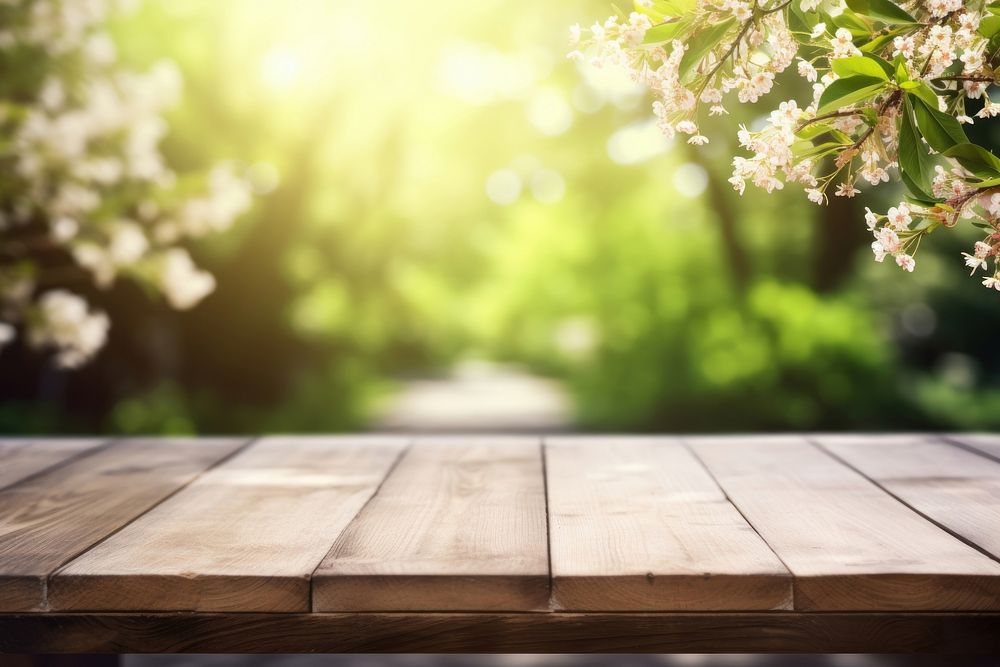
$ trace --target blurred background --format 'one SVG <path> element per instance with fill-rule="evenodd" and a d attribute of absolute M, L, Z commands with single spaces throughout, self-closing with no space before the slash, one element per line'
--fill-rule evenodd
<path fill-rule="evenodd" d="M 175 313 L 127 280 L 88 296 L 111 316 L 110 342 L 95 360 L 78 371 L 59 371 L 46 356 L 14 344 L 0 352 L 0 432 L 205 433 L 298 432 L 370 429 L 668 431 L 983 429 L 1000 427 L 1000 301 L 968 276 L 958 253 L 974 241 L 956 230 L 924 243 L 914 275 L 872 262 L 862 207 L 886 208 L 902 196 L 894 185 L 818 208 L 797 192 L 735 194 L 727 182 L 738 123 L 754 124 L 767 105 L 732 106 L 733 116 L 705 126 L 713 142 L 700 150 L 662 139 L 652 122 L 647 95 L 616 72 L 576 66 L 565 59 L 567 25 L 606 17 L 605 0 L 402 2 L 398 0 L 175 0 L 146 2 L 109 24 L 123 64 L 143 71 L 165 56 L 176 63 L 184 78 L 183 99 L 168 115 L 170 130 L 160 147 L 179 172 L 232 159 L 254 183 L 255 205 L 231 232 L 190 248 L 197 261 L 218 278 L 218 289 L 193 311 Z M 791 76 L 776 88 L 782 99 L 803 93 Z"/>

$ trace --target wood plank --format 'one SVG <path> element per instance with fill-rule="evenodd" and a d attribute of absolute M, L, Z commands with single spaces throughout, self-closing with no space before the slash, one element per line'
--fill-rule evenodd
<path fill-rule="evenodd" d="M 536 438 L 478 438 L 428 438 L 414 443 L 372 500 L 339 539 L 313 576 L 313 604 L 316 611 L 534 610 L 548 607 L 548 565 L 544 486 L 540 441 Z"/>
<path fill-rule="evenodd" d="M 778 612 L 725 613 L 701 612 L 628 614 L 622 613 L 555 613 L 541 614 L 511 613 L 207 614 L 75 614 L 53 613 L 0 617 L 0 653 L 101 652 L 132 653 L 486 653 L 777 653 L 864 653 L 887 652 L 969 654 L 1000 653 L 1000 615 L 988 613 L 800 613 Z"/>
<path fill-rule="evenodd" d="M 545 449 L 549 507 L 553 604 L 557 609 L 612 611 L 761 610 L 792 608 L 792 575 L 728 500 L 702 465 L 677 438 L 546 438 Z"/>
<path fill-rule="evenodd" d="M 0 491 L 0 611 L 40 610 L 45 607 L 47 578 L 50 573 L 94 544 L 120 528 L 189 482 L 202 471 L 234 452 L 244 443 L 242 439 L 140 439 L 119 441 L 105 448 Z"/>
<path fill-rule="evenodd" d="M 952 441 L 959 443 L 967 447 L 982 453 L 996 460 L 1000 460 L 1000 435 L 996 434 L 978 433 L 964 433 L 960 434 L 950 434 L 946 437 Z"/>
<path fill-rule="evenodd" d="M 1000 557 L 1000 462 L 996 462 L 929 436 L 913 435 L 871 436 L 857 435 L 820 436 L 815 440 L 825 448 L 915 510 L 996 557 Z"/>
<path fill-rule="evenodd" d="M 215 469 L 108 540 L 79 557 L 51 578 L 49 596 L 51 608 L 61 610 L 307 611 L 310 605 L 309 577 L 344 528 L 370 498 L 407 444 L 406 438 L 348 437 L 276 437 L 263 439 Z"/>
<path fill-rule="evenodd" d="M 102 439 L 90 438 L 4 438 L 0 440 L 0 489 L 4 488 L 61 463 L 92 450 L 108 441 Z"/>
<path fill-rule="evenodd" d="M 802 610 L 979 610 L 1000 609 L 1000 564 L 946 533 L 859 475 L 800 437 L 763 436 L 755 438 L 705 438 L 688 440 L 725 492 L 795 576 L 795 608 Z"/>

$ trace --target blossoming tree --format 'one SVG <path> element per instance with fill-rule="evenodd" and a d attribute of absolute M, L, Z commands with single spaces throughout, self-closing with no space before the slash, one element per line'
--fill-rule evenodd
<path fill-rule="evenodd" d="M 987 270 L 982 285 L 1000 291 L 1000 160 L 984 147 L 970 141 L 961 125 L 1000 115 L 1000 104 L 989 99 L 989 89 L 1000 75 L 1000 2 L 937 0 L 635 0 L 635 11 L 595 23 L 586 33 L 578 26 L 571 27 L 572 60 L 622 66 L 654 93 L 653 111 L 665 136 L 686 135 L 688 143 L 701 145 L 710 140 L 699 131 L 699 114 L 724 115 L 730 98 L 752 104 L 773 91 L 776 75 L 792 67 L 813 86 L 810 100 L 782 100 L 761 128 L 738 130 L 739 143 L 749 154 L 733 158 L 732 185 L 742 194 L 748 181 L 770 193 L 790 182 L 802 186 L 809 200 L 822 205 L 830 196 L 855 197 L 861 185 L 878 186 L 896 172 L 908 191 L 906 200 L 882 214 L 866 209 L 866 222 L 874 237 L 872 248 L 876 262 L 891 256 L 904 271 L 913 271 L 920 240 L 937 229 L 972 223 L 984 235 L 963 258 L 972 272 Z"/>
<path fill-rule="evenodd" d="M 206 178 L 178 175 L 169 168 L 158 148 L 167 126 L 160 113 L 178 97 L 180 79 L 172 64 L 163 62 L 142 75 L 118 66 L 115 45 L 103 27 L 112 13 L 131 3 L 124 0 L 0 0 L 0 136 L 0 298 L 0 347 L 21 335 L 29 345 L 52 351 L 59 366 L 76 367 L 89 359 L 103 346 L 110 324 L 108 317 L 68 288 L 84 279 L 103 289 L 122 277 L 139 281 L 179 310 L 192 307 L 214 288 L 213 276 L 197 268 L 181 242 L 226 229 L 251 203 L 246 183 L 227 164 L 214 168 Z"/>

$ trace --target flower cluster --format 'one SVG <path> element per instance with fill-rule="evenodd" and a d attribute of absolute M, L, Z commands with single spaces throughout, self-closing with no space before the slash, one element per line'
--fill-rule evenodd
<path fill-rule="evenodd" d="M 588 34 L 575 25 L 571 30 L 572 59 L 622 66 L 654 93 L 653 111 L 665 135 L 688 134 L 690 144 L 708 143 L 697 125 L 703 106 L 711 116 L 724 114 L 733 92 L 740 103 L 753 103 L 772 91 L 776 75 L 793 68 L 812 91 L 807 100 L 783 100 L 760 129 L 738 128 L 739 143 L 749 154 L 734 157 L 731 184 L 742 194 L 748 183 L 770 192 L 796 183 L 812 203 L 825 204 L 830 196 L 853 197 L 898 175 L 907 187 L 908 200 L 880 215 L 869 211 L 865 219 L 874 236 L 872 248 L 876 262 L 891 256 L 904 271 L 913 271 L 921 238 L 937 229 L 967 221 L 983 230 L 984 237 L 965 258 L 969 268 L 988 271 L 982 284 L 1000 291 L 1000 159 L 968 138 L 962 126 L 1000 114 L 1000 105 L 988 97 L 1000 64 L 1000 2 L 944 0 L 637 0 L 634 13 L 591 26 Z"/>
<path fill-rule="evenodd" d="M 7 176 L 0 190 L 0 349 L 21 334 L 30 346 L 53 351 L 57 364 L 71 368 L 86 362 L 103 346 L 110 324 L 106 314 L 93 310 L 84 298 L 65 289 L 81 279 L 105 289 L 121 277 L 137 280 L 163 294 L 170 305 L 179 309 L 191 308 L 214 288 L 213 276 L 198 268 L 180 243 L 226 229 L 252 204 L 249 186 L 229 164 L 213 168 L 203 187 L 173 173 L 158 149 L 167 127 L 161 113 L 177 100 L 182 82 L 174 65 L 164 61 L 141 75 L 118 66 L 115 43 L 101 28 L 113 12 L 126 10 L 135 0 L 0 0 L 0 67 L 6 72 L 33 72 L 33 76 L 6 77 L 0 84 L 0 166 Z"/>

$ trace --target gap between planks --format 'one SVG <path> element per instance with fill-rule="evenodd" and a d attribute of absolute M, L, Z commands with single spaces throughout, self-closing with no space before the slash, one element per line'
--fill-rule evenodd
<path fill-rule="evenodd" d="M 351 520 L 352 522 L 359 517 L 381 490 L 386 481 L 397 467 L 402 459 L 412 447 L 416 438 L 411 436 L 405 439 L 406 444 L 401 449 L 381 480 L 379 482 L 373 494 L 369 497 Z M 321 560 L 318 562 L 309 575 L 309 590 L 308 609 L 313 613 L 315 609 L 315 588 L 314 583 L 317 570 L 321 567 L 333 548 L 332 543 L 330 548 Z M 334 543 L 336 543 L 336 537 Z"/>
<path fill-rule="evenodd" d="M 81 553 L 104 538 L 109 532 L 132 519 L 164 496 L 173 492 L 204 469 L 244 443 L 245 439 L 214 439 L 209 443 L 192 439 L 134 438 L 116 441 L 92 453 L 0 491 L 0 609 L 7 611 L 29 611 L 49 608 L 50 575 L 75 554 Z M 110 480 L 114 486 L 110 490 L 101 485 Z"/>
<path fill-rule="evenodd" d="M 795 578 L 787 564 L 760 532 L 756 526 L 747 517 L 742 510 L 732 499 L 716 478 L 715 476 L 705 463 L 697 454 L 687 441 L 686 437 L 680 439 L 684 448 L 688 450 L 693 458 L 695 459 L 708 476 L 712 478 L 726 499 L 740 515 L 744 520 L 771 551 L 788 573 L 792 580 L 789 593 L 789 610 L 797 610 Z"/>
<path fill-rule="evenodd" d="M 549 466 L 548 457 L 549 438 L 538 438 L 537 443 L 541 464 L 548 580 L 551 587 L 554 578 L 553 561 L 553 552 L 552 507 L 549 484 L 552 471 Z M 201 471 L 145 511 L 81 551 L 77 556 L 86 552 L 109 539 L 156 507 L 183 491 L 209 471 L 228 461 L 251 446 L 257 439 L 249 439 L 235 450 Z M 832 465 L 845 468 L 862 478 L 911 511 L 920 516 L 924 520 L 963 542 L 970 544 L 948 528 L 917 510 L 894 494 L 853 466 L 845 462 L 814 441 L 806 443 L 821 452 L 830 459 Z M 719 488 L 726 500 L 744 519 L 786 569 L 790 569 L 778 551 L 760 532 L 754 521 L 750 521 L 742 509 L 731 497 L 717 477 L 686 441 L 681 441 L 682 445 L 705 470 Z M 379 482 L 375 492 L 365 502 L 348 525 L 358 518 L 373 501 L 387 481 L 413 446 L 413 439 L 408 439 L 404 448 L 400 451 L 391 465 Z M 312 598 L 315 588 L 313 577 L 320 566 L 318 564 L 309 575 L 309 609 L 313 608 Z M 987 460 L 991 460 L 990 456 L 981 451 L 949 441 L 950 445 L 976 454 Z M 75 556 L 66 561 L 44 579 L 46 588 L 52 576 L 64 569 Z M 117 441 L 109 441 L 90 451 L 79 454 L 80 457 L 99 451 L 111 445 Z M 977 547 L 979 551 L 997 560 L 994 556 Z M 665 614 L 674 610 L 664 609 Z M 46 606 L 48 601 L 46 592 Z M 552 605 L 550 596 L 550 610 Z M 433 609 L 426 612 L 433 613 Z M 608 613 L 616 613 L 612 610 Z"/>
<path fill-rule="evenodd" d="M 790 572 L 738 511 L 690 450 L 678 438 L 664 437 L 605 436 L 585 438 L 556 437 L 546 440 L 545 454 L 549 487 L 549 512 L 552 540 L 552 607 L 568 611 L 614 611 L 618 612 L 754 610 L 789 609 L 792 601 L 792 581 Z"/>
<path fill-rule="evenodd" d="M 548 609 L 550 575 L 548 557 L 541 438 L 517 436 L 425 436 L 416 440 L 371 500 L 339 536 L 313 575 L 313 610 L 335 612 L 382 611 L 519 611 Z"/>
<path fill-rule="evenodd" d="M 19 449 L 29 447 L 40 447 L 44 448 L 53 447 L 57 444 L 71 445 L 70 449 L 62 456 L 55 459 L 48 463 L 39 463 L 31 473 L 20 476 L 16 473 L 4 481 L 0 481 L 0 491 L 10 489 L 18 485 L 30 482 L 31 480 L 72 463 L 82 458 L 97 453 L 113 444 L 116 439 L 94 438 L 30 438 L 8 439 L 0 439 L 0 451 L 6 447 L 14 449 L 18 445 L 22 445 Z M 11 457 L 17 454 L 6 454 Z M 0 456 L 0 463 L 4 458 Z"/>
<path fill-rule="evenodd" d="M 260 438 L 254 437 L 248 437 L 245 442 L 192 476 L 184 483 L 180 485 L 173 491 L 148 507 L 142 512 L 138 514 L 89 546 L 66 558 L 62 564 L 56 568 L 45 577 L 43 583 L 44 605 L 46 612 L 50 609 L 48 592 L 52 579 L 76 559 L 110 539 L 130 525 L 185 489 L 209 471 L 223 464 L 247 449 Z M 104 449 L 118 442 L 127 442 L 130 438 L 114 438 L 97 449 Z"/>
<path fill-rule="evenodd" d="M 169 611 L 242 612 L 299 612 L 310 610 L 311 573 L 337 537 L 371 495 L 409 440 L 396 436 L 325 436 L 303 437 L 273 436 L 258 439 L 224 464 L 211 469 L 186 488 L 67 565 L 52 579 L 49 598 L 52 609 L 71 611 L 128 611 L 134 609 Z"/>
<path fill-rule="evenodd" d="M 946 519 L 940 520 L 918 507 L 918 503 L 908 499 L 892 489 L 891 480 L 887 482 L 866 472 L 862 466 L 856 465 L 837 452 L 835 441 L 833 446 L 824 441 L 824 436 L 812 436 L 808 438 L 811 443 L 847 467 L 851 469 L 926 520 L 992 560 L 1000 562 L 1000 550 L 991 551 L 949 524 Z M 991 464 L 1000 462 L 988 452 L 944 437 L 928 434 L 913 434 L 911 437 L 918 442 L 922 442 L 956 450 L 967 454 L 972 457 L 978 457 Z M 876 442 L 870 442 L 869 446 L 879 447 L 877 440 L 888 436 L 876 435 L 870 437 Z"/>
<path fill-rule="evenodd" d="M 733 502 L 795 574 L 796 608 L 801 611 L 839 611 L 996 610 L 1000 604 L 1000 570 L 997 563 L 936 526 L 802 436 L 704 437 L 687 439 Z"/>

